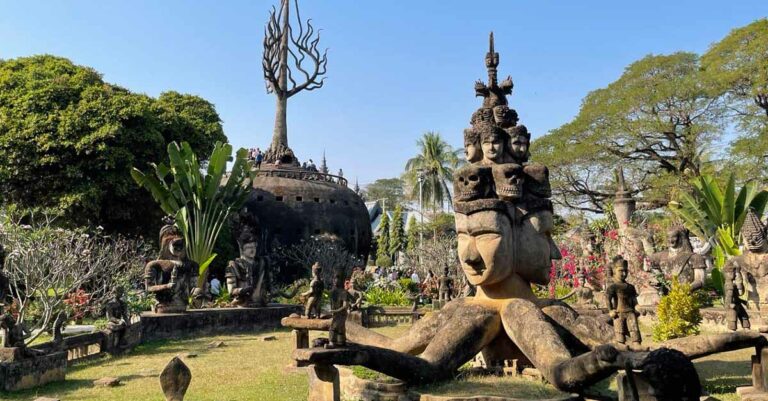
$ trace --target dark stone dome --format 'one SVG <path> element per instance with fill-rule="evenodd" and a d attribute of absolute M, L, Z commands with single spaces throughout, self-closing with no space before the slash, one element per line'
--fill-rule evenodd
<path fill-rule="evenodd" d="M 357 193 L 347 187 L 347 181 L 341 177 L 289 167 L 276 170 L 270 166 L 259 170 L 253 182 L 253 189 L 244 207 L 244 212 L 257 222 L 257 234 L 263 244 L 267 245 L 267 251 L 277 244 L 288 246 L 314 235 L 331 234 L 344 241 L 349 251 L 365 259 L 368 255 L 372 236 L 368 213 L 363 201 Z"/>

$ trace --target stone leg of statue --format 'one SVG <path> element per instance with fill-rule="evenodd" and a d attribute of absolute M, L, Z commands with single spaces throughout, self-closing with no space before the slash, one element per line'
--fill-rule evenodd
<path fill-rule="evenodd" d="M 768 341 L 761 333 L 754 331 L 747 331 L 742 331 L 685 337 L 666 341 L 660 344 L 660 346 L 677 350 L 683 353 L 690 359 L 695 359 L 716 353 L 724 352 L 753 347 L 762 347 L 768 345 Z"/>
<path fill-rule="evenodd" d="M 461 298 L 451 302 L 446 305 L 438 311 L 415 322 L 407 332 L 402 336 L 396 339 L 392 339 L 376 332 L 365 328 L 349 320 L 346 321 L 347 335 L 349 341 L 359 344 L 369 345 L 415 355 L 423 352 L 435 335 L 439 331 L 449 322 L 458 308 L 464 305 L 466 299 Z"/>
<path fill-rule="evenodd" d="M 512 299 L 502 311 L 502 321 L 504 329 L 510 338 L 539 370 L 548 381 L 560 390 L 577 392 L 609 376 L 623 367 L 629 361 L 634 366 L 647 353 L 621 353 L 610 345 L 600 345 L 594 350 L 577 356 L 573 355 L 553 325 L 546 316 L 533 302 L 522 299 Z"/>

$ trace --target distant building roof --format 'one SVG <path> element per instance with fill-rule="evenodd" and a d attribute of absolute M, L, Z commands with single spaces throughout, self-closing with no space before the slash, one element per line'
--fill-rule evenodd
<path fill-rule="evenodd" d="M 368 211 L 370 217 L 371 229 L 374 235 L 375 236 L 379 234 L 379 228 L 383 214 L 383 210 L 380 200 L 370 201 L 364 203 Z M 421 222 L 421 216 L 420 212 L 405 205 L 402 216 L 404 225 L 406 231 L 411 220 L 416 219 L 417 222 Z M 394 214 L 394 210 L 387 210 L 386 212 L 390 219 L 391 220 Z M 423 222 L 427 223 L 431 220 L 424 214 Z"/>

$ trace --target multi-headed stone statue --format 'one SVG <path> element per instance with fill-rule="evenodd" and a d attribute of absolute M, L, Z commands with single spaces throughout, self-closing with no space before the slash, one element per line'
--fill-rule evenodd
<path fill-rule="evenodd" d="M 615 341 L 622 344 L 625 343 L 627 336 L 631 339 L 633 345 L 639 346 L 641 342 L 639 327 L 637 318 L 639 314 L 636 309 L 637 303 L 637 292 L 634 286 L 626 282 L 628 274 L 628 262 L 619 255 L 612 260 L 611 269 L 612 283 L 606 287 L 606 295 L 608 300 L 609 310 L 609 315 L 613 320 L 613 324 L 615 335 Z"/>
<path fill-rule="evenodd" d="M 146 264 L 145 271 L 145 285 L 147 292 L 154 294 L 156 302 L 152 310 L 157 313 L 181 313 L 186 311 L 190 296 L 197 296 L 200 290 L 196 288 L 196 283 L 199 269 L 198 264 L 187 257 L 184 240 L 179 230 L 170 218 L 161 230 L 159 235 L 160 251 L 159 258 Z"/>
<path fill-rule="evenodd" d="M 257 256 L 258 246 L 257 238 L 249 231 L 243 231 L 237 241 L 240 249 L 240 257 L 228 263 L 226 270 L 226 282 L 229 293 L 234 300 L 234 304 L 241 307 L 264 306 L 269 302 L 270 279 L 269 264 L 266 259 Z"/>

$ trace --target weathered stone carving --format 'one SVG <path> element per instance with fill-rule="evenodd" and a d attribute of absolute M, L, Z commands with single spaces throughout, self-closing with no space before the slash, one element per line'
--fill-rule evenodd
<path fill-rule="evenodd" d="M 732 257 L 728 260 L 725 267 L 725 271 L 734 270 L 743 278 L 743 282 L 747 289 L 747 298 L 756 303 L 759 309 L 763 309 L 768 295 L 768 230 L 754 211 L 749 209 L 742 227 L 741 232 L 742 242 L 746 251 L 741 255 Z"/>
<path fill-rule="evenodd" d="M 456 177 L 453 185 L 455 198 L 463 201 L 467 201 L 485 197 L 492 188 L 493 176 L 491 168 L 470 164 L 459 169 L 456 173 Z"/>
<path fill-rule="evenodd" d="M 200 293 L 195 287 L 199 268 L 197 263 L 187 257 L 184 241 L 180 232 L 171 220 L 166 220 L 166 224 L 160 231 L 160 253 L 158 259 L 148 263 L 145 268 L 145 285 L 147 292 L 154 294 L 156 302 L 152 310 L 157 313 L 181 313 L 186 311 L 190 296 L 196 296 Z"/>
<path fill-rule="evenodd" d="M 751 326 L 748 314 L 745 307 L 746 302 L 739 297 L 744 293 L 744 278 L 737 263 L 729 263 L 725 267 L 724 299 L 723 303 L 726 310 L 726 320 L 728 329 L 735 331 L 739 322 L 744 329 L 749 329 Z"/>
<path fill-rule="evenodd" d="M 2 337 L 2 348 L 25 348 L 25 338 L 23 326 L 18 324 L 11 314 L 5 312 L 0 318 L 0 334 Z"/>
<path fill-rule="evenodd" d="M 438 289 L 439 301 L 447 302 L 452 299 L 453 285 L 453 280 L 450 275 L 449 268 L 445 266 L 443 273 L 439 279 L 439 285 Z"/>
<path fill-rule="evenodd" d="M 637 292 L 634 286 L 626 282 L 628 274 L 628 262 L 619 255 L 613 259 L 611 267 L 613 283 L 606 288 L 606 295 L 608 300 L 609 310 L 609 314 L 613 321 L 616 342 L 623 344 L 628 336 L 631 340 L 633 345 L 639 346 L 642 340 L 641 339 L 637 318 L 639 314 L 636 309 L 637 303 Z"/>
<path fill-rule="evenodd" d="M 511 202 L 516 202 L 522 197 L 524 176 L 523 169 L 519 164 L 511 163 L 493 165 L 492 169 L 495 185 L 495 190 L 498 196 L 503 200 Z"/>
<path fill-rule="evenodd" d="M 226 278 L 227 288 L 230 294 L 234 299 L 233 303 L 239 307 L 264 306 L 269 302 L 269 296 L 271 281 L 268 260 L 257 256 L 258 242 L 255 236 L 250 231 L 243 231 L 238 239 L 240 250 L 240 257 L 228 263 L 226 270 Z"/>
<path fill-rule="evenodd" d="M 166 366 L 161 373 L 159 377 L 161 388 L 167 401 L 183 401 L 185 395 L 191 381 L 191 371 L 182 360 L 175 356 Z"/>
<path fill-rule="evenodd" d="M 311 318 L 321 318 L 322 297 L 324 288 L 324 284 L 321 278 L 322 268 L 318 262 L 312 265 L 312 279 L 310 282 L 308 290 L 300 295 L 301 297 L 306 299 L 305 304 L 304 317 Z"/>
<path fill-rule="evenodd" d="M 125 346 L 124 341 L 125 334 L 130 324 L 130 316 L 127 302 L 123 299 L 124 291 L 122 287 L 116 287 L 114 297 L 106 303 L 105 308 L 106 316 L 108 321 L 107 326 L 108 338 L 111 342 L 108 347 L 113 350 L 119 350 Z"/>
<path fill-rule="evenodd" d="M 335 279 L 334 287 L 330 295 L 330 312 L 332 316 L 329 331 L 329 342 L 325 347 L 330 349 L 333 348 L 346 346 L 346 321 L 348 316 L 348 312 L 350 308 L 349 295 L 345 288 L 344 275 L 340 272 Z"/>
<path fill-rule="evenodd" d="M 668 241 L 669 249 L 661 252 L 657 252 L 648 257 L 649 262 L 652 270 L 656 270 L 662 273 L 667 280 L 675 278 L 681 283 L 689 284 L 692 292 L 703 287 L 706 275 L 706 262 L 702 256 L 694 252 L 691 244 L 688 230 L 681 226 L 675 226 L 670 229 L 668 233 Z"/>

